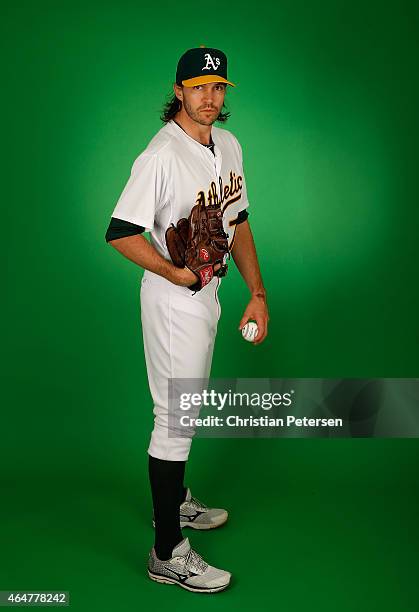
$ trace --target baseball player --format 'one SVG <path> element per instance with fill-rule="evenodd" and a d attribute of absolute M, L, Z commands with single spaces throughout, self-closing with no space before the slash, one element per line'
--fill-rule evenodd
<path fill-rule="evenodd" d="M 186 51 L 178 62 L 172 98 L 165 106 L 162 117 L 164 124 L 133 164 L 130 176 L 115 207 L 105 240 L 122 254 L 145 270 L 141 283 L 140 298 L 143 339 L 149 386 L 154 405 L 154 425 L 148 450 L 149 474 L 154 510 L 155 543 L 149 555 L 148 572 L 151 579 L 163 583 L 175 583 L 188 590 L 205 593 L 222 591 L 230 584 L 231 573 L 208 565 L 190 545 L 188 538 L 183 537 L 181 528 L 210 529 L 223 525 L 228 517 L 227 510 L 209 507 L 191 495 L 190 489 L 184 486 L 185 465 L 189 455 L 191 438 L 169 436 L 168 403 L 168 378 L 208 379 L 210 371 L 217 326 L 221 312 L 218 291 L 222 279 L 218 274 L 221 264 L 214 265 L 200 290 L 196 292 L 197 276 L 187 265 L 179 267 L 172 262 L 165 239 L 167 229 L 181 218 L 187 219 L 196 203 L 221 207 L 223 232 L 227 238 L 229 251 L 250 291 L 250 298 L 239 324 L 240 330 L 250 318 L 256 321 L 259 330 L 254 345 L 260 344 L 266 337 L 269 318 L 265 291 L 260 272 L 254 243 L 248 220 L 248 202 L 243 167 L 241 146 L 233 134 L 212 124 L 217 121 L 224 123 L 230 115 L 223 110 L 227 86 L 235 86 L 227 77 L 227 58 L 221 50 L 201 46 Z M 143 236 L 143 232 L 150 232 L 150 242 Z"/>

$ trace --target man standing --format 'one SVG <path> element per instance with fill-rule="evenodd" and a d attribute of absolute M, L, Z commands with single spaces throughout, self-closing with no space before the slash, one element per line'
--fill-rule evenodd
<path fill-rule="evenodd" d="M 198 293 L 190 290 L 198 278 L 188 267 L 178 268 L 171 262 L 165 239 L 166 229 L 181 218 L 188 218 L 194 204 L 220 205 L 230 252 L 249 289 L 251 295 L 239 325 L 240 330 L 249 319 L 255 319 L 259 331 L 254 344 L 260 344 L 267 335 L 268 313 L 266 298 L 247 212 L 248 204 L 240 144 L 229 131 L 212 126 L 215 121 L 226 122 L 228 114 L 222 112 L 227 85 L 234 86 L 227 78 L 227 58 L 223 52 L 214 48 L 201 47 L 187 50 L 178 61 L 173 98 L 166 105 L 162 118 L 165 124 L 134 162 L 130 177 L 116 205 L 105 239 L 122 254 L 145 270 L 141 283 L 141 318 L 148 379 L 154 406 L 154 426 L 148 450 L 150 482 L 154 507 L 155 544 L 150 553 L 148 571 L 150 578 L 158 582 L 175 583 L 190 591 L 207 592 L 221 591 L 229 585 L 231 573 L 209 566 L 190 546 L 188 538 L 183 538 L 181 528 L 209 529 L 217 527 L 227 521 L 227 510 L 209 507 L 197 500 L 183 484 L 185 468 L 192 439 L 169 436 L 168 401 L 168 378 L 205 379 L 209 376 L 218 321 L 221 313 L 217 290 L 222 279 L 215 275 Z M 150 231 L 150 243 L 140 234 Z"/>

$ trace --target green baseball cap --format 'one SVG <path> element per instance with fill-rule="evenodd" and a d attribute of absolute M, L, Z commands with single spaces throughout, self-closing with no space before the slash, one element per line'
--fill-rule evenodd
<path fill-rule="evenodd" d="M 180 58 L 177 66 L 176 77 L 176 82 L 178 86 L 183 85 L 186 87 L 191 87 L 208 83 L 220 82 L 235 86 L 231 81 L 227 80 L 227 57 L 223 52 L 217 49 L 204 46 L 187 50 Z"/>

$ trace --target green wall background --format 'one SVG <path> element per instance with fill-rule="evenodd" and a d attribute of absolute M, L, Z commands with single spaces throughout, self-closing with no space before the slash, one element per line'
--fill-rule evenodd
<path fill-rule="evenodd" d="M 180 3 L 96 2 L 24 2 L 2 9 L 3 107 L 3 245 L 4 269 L 1 441 L 0 589 L 70 589 L 73 610 L 135 610 L 144 605 L 184 607 L 196 596 L 150 582 L 143 566 L 153 540 L 145 455 L 152 424 L 139 317 L 139 269 L 107 245 L 103 239 L 114 205 L 128 179 L 132 162 L 160 126 L 159 112 L 173 81 L 177 59 L 185 49 L 202 44 L 222 48 L 229 57 L 229 76 L 239 86 L 228 92 L 227 105 L 232 114 L 227 126 L 241 141 L 250 202 L 249 215 L 270 300 L 270 337 L 257 349 L 243 342 L 236 329 L 247 302 L 247 289 L 233 265 L 220 292 L 223 308 L 212 369 L 215 377 L 414 377 L 418 375 L 418 117 L 418 8 L 416 2 L 278 2 Z M 277 605 L 287 610 L 415 610 L 418 604 L 417 570 L 418 440 L 291 440 L 197 440 L 192 449 L 187 479 L 195 494 L 210 504 L 228 507 L 232 516 L 228 526 L 212 534 L 191 534 L 191 542 L 212 564 L 232 570 L 235 580 L 231 589 L 215 598 L 198 598 L 202 610 L 220 604 L 231 610 Z"/>

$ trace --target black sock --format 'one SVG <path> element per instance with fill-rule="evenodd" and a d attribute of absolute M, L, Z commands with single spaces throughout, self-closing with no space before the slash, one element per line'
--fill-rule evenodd
<path fill-rule="evenodd" d="M 183 502 L 182 495 L 186 496 L 186 490 L 183 486 L 183 483 L 186 461 L 168 461 L 155 458 L 149 455 L 149 475 L 153 502 L 155 526 L 155 549 L 157 557 L 162 560 L 171 559 L 173 548 L 183 539 L 179 519 L 179 506 Z"/>

